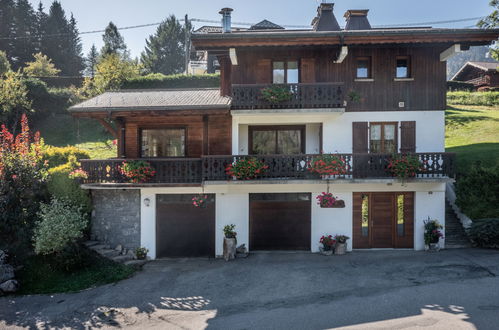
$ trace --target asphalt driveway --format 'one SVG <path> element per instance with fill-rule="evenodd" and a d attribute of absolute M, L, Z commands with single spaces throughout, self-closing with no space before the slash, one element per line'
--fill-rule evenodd
<path fill-rule="evenodd" d="M 377 251 L 355 252 L 345 256 L 327 257 L 305 253 L 292 253 L 252 254 L 249 258 L 227 262 L 217 259 L 176 259 L 151 262 L 133 277 L 119 283 L 86 290 L 79 293 L 0 298 L 0 328 L 109 328 L 113 327 L 179 329 L 219 328 L 236 329 L 254 328 L 303 329 L 316 329 L 337 327 L 368 328 L 409 328 L 413 327 L 467 329 L 497 329 L 499 322 L 499 264 L 499 251 L 472 249 L 460 249 L 431 253 L 408 251 Z"/>

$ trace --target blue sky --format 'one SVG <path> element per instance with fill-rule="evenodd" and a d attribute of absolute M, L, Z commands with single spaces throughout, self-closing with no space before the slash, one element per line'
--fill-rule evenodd
<path fill-rule="evenodd" d="M 175 0 L 60 0 L 68 15 L 72 12 L 77 20 L 80 31 L 103 30 L 110 20 L 120 27 L 160 22 L 172 13 L 180 18 L 187 14 L 192 18 L 219 20 L 220 16 L 217 12 L 223 7 L 230 7 L 234 9 L 233 16 L 233 22 L 257 22 L 265 18 L 281 25 L 309 25 L 316 12 L 317 5 L 320 1 L 312 0 Z M 343 13 L 348 9 L 370 9 L 369 18 L 372 25 L 383 25 L 438 21 L 485 16 L 491 12 L 491 7 L 488 6 L 489 0 L 336 0 L 335 5 L 335 13 L 340 25 L 344 25 Z M 139 56 L 145 44 L 145 39 L 155 31 L 155 27 L 141 28 L 121 31 L 133 57 Z M 101 32 L 82 36 L 85 54 L 94 42 L 99 49 L 102 45 Z M 435 27 L 469 27 L 476 22 L 469 21 L 453 24 L 435 25 Z M 53 0 L 41 0 L 47 10 Z M 39 0 L 30 0 L 36 8 Z M 196 27 L 209 23 L 203 23 L 195 22 Z"/>

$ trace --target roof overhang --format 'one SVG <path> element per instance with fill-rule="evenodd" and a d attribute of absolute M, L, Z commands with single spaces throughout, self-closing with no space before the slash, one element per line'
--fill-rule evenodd
<path fill-rule="evenodd" d="M 83 117 L 92 118 L 109 118 L 111 119 L 121 117 L 158 116 L 178 116 L 201 115 L 215 115 L 230 114 L 230 106 L 218 107 L 211 106 L 201 107 L 197 107 L 182 107 L 166 109 L 164 107 L 152 108 L 154 107 L 144 108 L 133 107 L 127 108 L 124 107 L 120 108 L 81 108 L 76 111 L 69 111 L 73 117 L 85 118 Z"/>

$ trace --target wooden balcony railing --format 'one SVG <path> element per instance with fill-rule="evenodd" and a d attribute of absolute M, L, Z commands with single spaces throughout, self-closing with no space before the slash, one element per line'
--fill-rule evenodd
<path fill-rule="evenodd" d="M 268 167 L 256 180 L 284 180 L 321 179 L 318 175 L 309 171 L 311 160 L 319 155 L 300 154 L 302 155 L 260 155 L 248 156 L 238 155 L 216 156 L 204 156 L 200 158 L 182 159 L 141 159 L 148 161 L 156 171 L 156 175 L 146 183 L 151 184 L 186 184 L 201 183 L 205 181 L 225 181 L 233 179 L 225 173 L 227 166 L 241 159 L 253 157 L 265 163 Z M 329 177 L 329 179 L 362 179 L 389 178 L 393 176 L 387 168 L 391 158 L 390 154 L 334 154 L 343 158 L 346 164 L 345 173 Z M 455 155 L 451 153 L 415 153 L 422 164 L 422 169 L 416 173 L 416 178 L 453 178 L 455 174 Z M 88 178 L 83 183 L 127 183 L 126 178 L 119 172 L 119 167 L 125 159 L 110 159 L 108 160 L 81 160 L 82 167 L 88 174 Z"/>
<path fill-rule="evenodd" d="M 309 83 L 305 84 L 272 84 L 232 85 L 232 109 L 274 109 L 319 108 L 340 108 L 344 106 L 345 95 L 344 94 L 344 88 L 342 83 Z M 264 99 L 262 95 L 262 89 L 272 86 L 286 87 L 291 92 L 291 99 L 287 101 L 276 103 L 271 103 Z"/>

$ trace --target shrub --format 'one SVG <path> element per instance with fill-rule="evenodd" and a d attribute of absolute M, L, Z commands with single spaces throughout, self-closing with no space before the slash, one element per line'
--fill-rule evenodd
<path fill-rule="evenodd" d="M 499 92 L 495 91 L 487 92 L 470 92 L 461 91 L 457 92 L 447 92 L 447 101 L 449 104 L 466 105 L 489 106 L 499 105 Z"/>
<path fill-rule="evenodd" d="M 464 214 L 473 219 L 490 218 L 497 218 L 499 215 L 499 185 L 496 183 L 499 182 L 499 164 L 489 168 L 481 166 L 480 164 L 475 164 L 467 173 L 459 177 L 456 183 L 456 202 Z"/>
<path fill-rule="evenodd" d="M 44 150 L 43 155 L 43 160 L 48 162 L 49 167 L 52 168 L 68 163 L 71 156 L 75 157 L 77 160 L 82 159 L 89 159 L 90 157 L 88 152 L 77 148 L 72 146 L 65 147 L 49 147 Z"/>
<path fill-rule="evenodd" d="M 491 218 L 487 219 L 483 219 L 474 221 L 470 227 L 467 232 L 470 239 L 475 246 L 489 248 L 499 248 L 499 218 Z"/>
<path fill-rule="evenodd" d="M 83 211 L 81 207 L 75 205 L 69 201 L 62 199 L 53 198 L 49 204 L 43 203 L 40 206 L 40 210 L 39 214 L 40 220 L 36 223 L 36 227 L 34 231 L 34 241 L 35 253 L 45 255 L 61 253 L 69 247 L 76 244 L 83 236 L 84 231 L 87 227 L 88 223 L 88 218 Z"/>
<path fill-rule="evenodd" d="M 219 74 L 191 75 L 185 75 L 181 74 L 173 75 L 165 75 L 158 73 L 129 79 L 123 83 L 122 88 L 125 89 L 155 89 L 178 88 L 215 88 L 220 86 L 220 78 Z"/>

